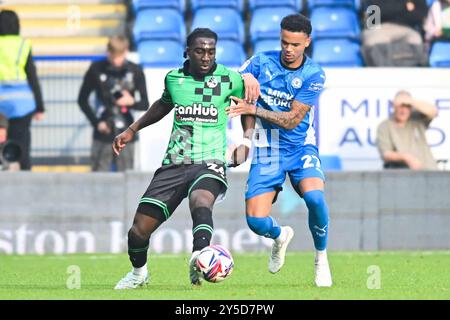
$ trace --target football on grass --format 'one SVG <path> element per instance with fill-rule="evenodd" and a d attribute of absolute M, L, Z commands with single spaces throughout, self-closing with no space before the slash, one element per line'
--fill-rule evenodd
<path fill-rule="evenodd" d="M 222 246 L 218 245 L 211 245 L 202 249 L 197 257 L 196 263 L 204 279 L 209 282 L 220 282 L 229 277 L 232 272 L 234 265 L 233 259 L 229 251 Z"/>

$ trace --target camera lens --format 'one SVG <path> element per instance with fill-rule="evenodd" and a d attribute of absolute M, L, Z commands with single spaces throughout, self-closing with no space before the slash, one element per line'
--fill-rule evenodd
<path fill-rule="evenodd" d="M 3 148 L 2 153 L 3 159 L 7 161 L 8 162 L 15 162 L 19 160 L 21 156 L 22 150 L 21 152 L 21 147 L 16 143 L 10 141 L 5 144 Z"/>

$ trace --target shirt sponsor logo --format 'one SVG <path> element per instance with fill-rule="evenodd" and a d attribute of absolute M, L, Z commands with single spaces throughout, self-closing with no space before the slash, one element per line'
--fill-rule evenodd
<path fill-rule="evenodd" d="M 268 88 L 267 94 L 261 94 L 262 99 L 270 106 L 288 107 L 288 109 L 291 105 L 291 102 L 294 96 L 291 94 L 277 90 L 274 90 L 270 88 Z"/>
<path fill-rule="evenodd" d="M 214 123 L 218 123 L 218 110 L 216 106 L 212 104 L 209 106 L 204 106 L 200 103 L 195 103 L 191 106 L 184 106 L 175 104 L 175 112 L 177 121 L 191 122 Z"/>

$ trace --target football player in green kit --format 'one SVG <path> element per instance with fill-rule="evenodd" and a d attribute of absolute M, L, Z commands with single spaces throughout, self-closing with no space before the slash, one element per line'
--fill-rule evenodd
<path fill-rule="evenodd" d="M 133 224 L 128 234 L 128 254 L 134 269 L 117 283 L 115 289 L 132 289 L 147 284 L 149 277 L 147 266 L 147 253 L 151 234 L 165 221 L 169 218 L 184 198 L 188 197 L 193 225 L 193 251 L 189 266 L 190 281 L 194 285 L 200 285 L 200 277 L 195 265 L 196 257 L 201 249 L 209 245 L 213 231 L 212 209 L 216 200 L 224 195 L 227 189 L 226 168 L 226 129 L 228 117 L 224 109 L 231 104 L 230 96 L 244 97 L 244 85 L 241 75 L 215 62 L 217 35 L 209 29 L 197 28 L 187 37 L 186 60 L 182 68 L 170 71 L 165 78 L 165 89 L 160 99 L 153 103 L 150 109 L 139 119 L 130 125 L 128 129 L 116 137 L 113 143 L 113 149 L 117 155 L 139 130 L 159 121 L 175 108 L 172 132 L 168 147 L 160 168 L 156 171 L 150 184 L 139 203 Z M 247 155 L 249 146 L 249 132 L 240 148 Z M 252 128 L 253 117 L 243 118 L 243 127 Z"/>

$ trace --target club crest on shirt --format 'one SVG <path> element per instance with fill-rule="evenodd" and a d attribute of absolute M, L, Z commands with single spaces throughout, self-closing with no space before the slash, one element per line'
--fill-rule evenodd
<path fill-rule="evenodd" d="M 210 89 L 217 87 L 218 83 L 218 81 L 213 77 L 211 77 L 207 82 L 207 84 L 208 88 L 212 88 Z"/>
<path fill-rule="evenodd" d="M 293 79 L 291 83 L 292 87 L 297 89 L 301 87 L 302 85 L 302 81 L 301 79 L 296 77 L 296 78 Z"/>

